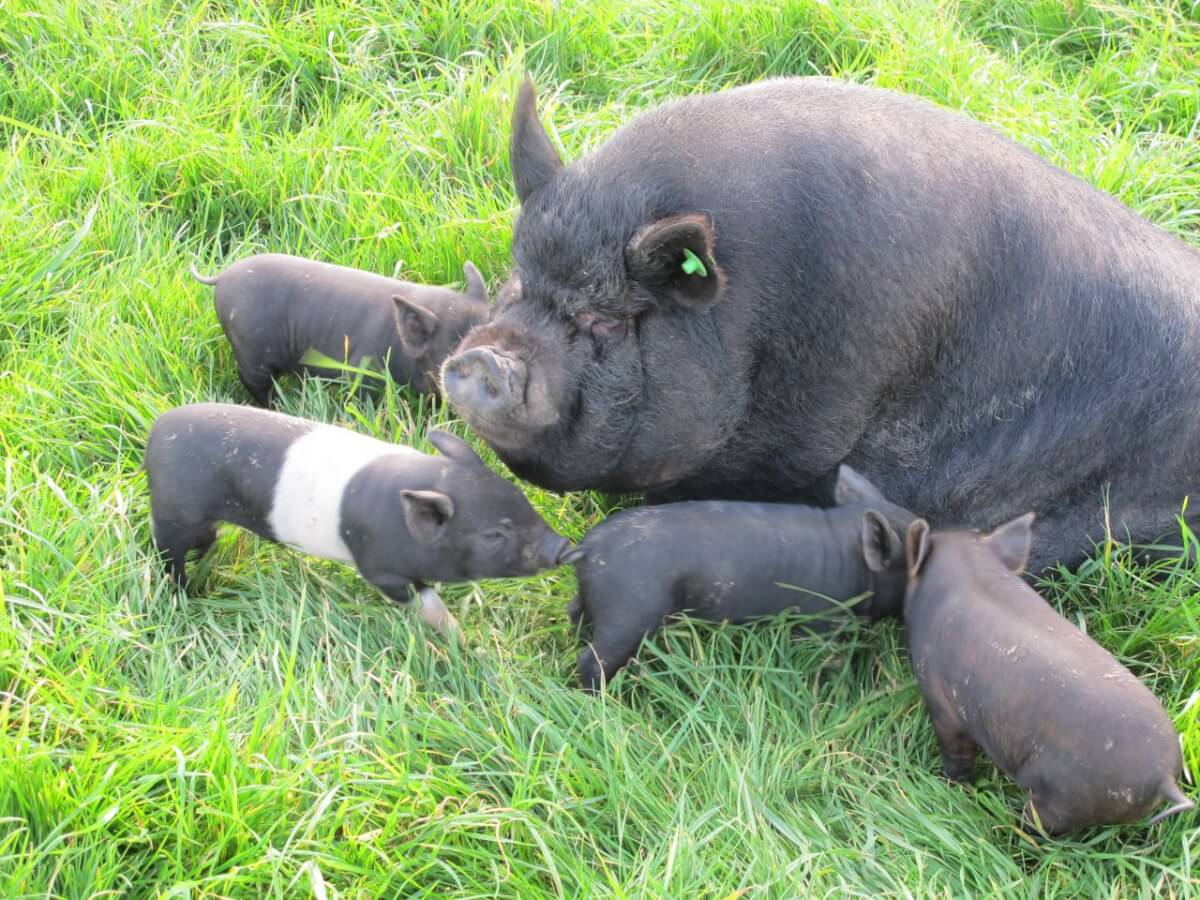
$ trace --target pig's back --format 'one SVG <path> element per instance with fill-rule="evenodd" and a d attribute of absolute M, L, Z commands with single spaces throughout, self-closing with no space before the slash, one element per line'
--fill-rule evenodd
<path fill-rule="evenodd" d="M 1047 253 L 1055 266 L 1077 268 L 1081 276 L 1091 276 L 1100 263 L 1124 274 L 1138 272 L 1147 281 L 1136 291 L 1155 294 L 1192 314 L 1200 313 L 1200 253 L 1092 185 L 1056 166 L 990 126 L 916 96 L 816 77 L 775 79 L 673 101 L 636 116 L 588 158 L 582 173 L 603 183 L 636 179 L 647 196 L 676 208 L 710 210 L 717 221 L 722 260 L 730 263 L 731 286 L 741 282 L 737 269 L 743 256 L 757 264 L 745 273 L 751 280 L 789 257 L 763 252 L 763 230 L 775 232 L 778 248 L 794 253 L 810 249 L 820 252 L 823 276 L 864 291 L 874 279 L 926 270 L 931 267 L 977 269 L 981 278 L 1000 271 L 1015 279 L 1025 257 Z M 887 223 L 888 245 L 873 251 L 852 244 L 878 232 L 881 221 Z M 870 278 L 842 266 L 869 267 Z M 1012 291 L 1033 290 L 1033 284 L 1014 284 Z M 938 290 L 959 289 L 959 284 L 946 282 Z"/>
<path fill-rule="evenodd" d="M 1158 230 L 1119 202 L 989 126 L 917 96 L 816 77 L 776 78 L 717 92 L 680 98 L 637 115 L 584 160 L 589 176 L 620 171 L 627 176 L 631 159 L 640 161 L 646 183 L 668 185 L 671 194 L 698 184 L 714 200 L 728 199 L 727 210 L 756 207 L 764 218 L 783 203 L 798 203 L 797 212 L 818 203 L 813 212 L 836 228 L 838 215 L 855 216 L 861 201 L 874 197 L 887 202 L 891 215 L 914 217 L 923 211 L 892 206 L 901 195 L 924 205 L 940 195 L 953 204 L 940 212 L 949 215 L 985 196 L 1010 206 L 1015 194 L 1040 209 L 1084 196 L 1120 214 L 1121 225 Z M 1114 223 L 1082 223 L 1099 234 Z M 722 232 L 721 243 L 734 236 Z M 896 233 L 897 247 L 905 235 Z"/>
<path fill-rule="evenodd" d="M 203 469 L 211 460 L 225 463 L 244 462 L 278 471 L 283 455 L 294 440 L 312 430 L 316 423 L 286 414 L 234 404 L 203 402 L 177 407 L 157 416 L 147 439 L 146 464 L 148 469 L 192 465 Z"/>
<path fill-rule="evenodd" d="M 682 593 L 706 594 L 712 585 L 731 586 L 731 594 L 746 609 L 761 601 L 763 610 L 748 615 L 770 614 L 781 609 L 780 590 L 802 606 L 814 593 L 844 601 L 846 589 L 857 593 L 862 578 L 855 568 L 852 529 L 834 518 L 838 512 L 798 505 L 725 501 L 689 501 L 620 511 L 589 532 L 579 546 L 586 551 L 584 567 L 612 567 L 629 577 L 649 576 L 675 585 Z"/>
<path fill-rule="evenodd" d="M 237 350 L 240 343 L 259 350 L 279 343 L 281 352 L 292 359 L 279 361 L 285 365 L 297 362 L 306 350 L 313 349 L 338 362 L 348 360 L 356 365 L 369 356 L 378 365 L 395 345 L 396 329 L 392 297 L 410 287 L 406 282 L 347 267 L 280 254 L 264 254 L 238 261 L 222 274 L 217 285 L 215 299 L 218 318 Z"/>
<path fill-rule="evenodd" d="M 266 518 L 270 510 L 276 481 L 289 447 L 314 427 L 313 422 L 279 413 L 231 404 L 199 403 L 175 408 L 157 417 L 147 440 L 145 463 L 152 498 L 159 509 L 174 509 L 188 519 L 216 518 L 269 534 Z"/>
<path fill-rule="evenodd" d="M 682 558 L 702 558 L 717 553 L 721 556 L 734 555 L 746 560 L 758 559 L 764 551 L 773 552 L 763 541 L 767 538 L 789 539 L 797 528 L 821 529 L 826 521 L 825 510 L 799 505 L 712 500 L 708 501 L 688 501 L 626 509 L 613 514 L 590 531 L 581 543 L 581 547 L 604 547 L 610 551 L 643 547 L 656 552 L 669 545 Z"/>

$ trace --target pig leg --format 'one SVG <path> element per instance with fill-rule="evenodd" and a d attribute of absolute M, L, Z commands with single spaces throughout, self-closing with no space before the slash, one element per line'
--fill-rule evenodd
<path fill-rule="evenodd" d="M 230 339 L 237 368 L 239 379 L 256 404 L 263 407 L 270 405 L 274 398 L 274 375 L 280 372 L 279 356 L 260 344 L 249 347 Z"/>
<path fill-rule="evenodd" d="M 370 573 L 362 571 L 362 576 L 390 600 L 402 606 L 408 606 L 411 600 L 411 590 L 414 584 L 412 580 L 392 573 Z"/>
<path fill-rule="evenodd" d="M 263 407 L 270 406 L 274 398 L 274 382 L 271 374 L 251 373 L 246 369 L 239 367 L 239 378 L 244 386 L 258 406 Z"/>
<path fill-rule="evenodd" d="M 161 540 L 156 541 L 159 551 L 167 572 L 179 588 L 183 588 L 186 583 L 186 555 L 188 550 L 187 546 L 181 543 L 170 543 Z"/>
<path fill-rule="evenodd" d="M 428 586 L 423 586 L 418 588 L 418 594 L 421 604 L 420 615 L 423 622 L 442 633 L 461 637 L 461 633 L 457 622 L 453 615 L 447 610 L 442 600 L 433 588 Z"/>
<path fill-rule="evenodd" d="M 1044 802 L 1039 804 L 1035 799 L 1033 792 L 1029 792 L 1022 813 L 1022 826 L 1029 831 L 1041 831 L 1050 836 L 1061 834 L 1072 829 L 1071 825 L 1054 808 L 1053 804 Z"/>
<path fill-rule="evenodd" d="M 611 608 L 605 611 L 607 618 L 599 620 L 593 616 L 593 634 L 591 643 L 582 651 L 578 661 L 578 676 L 581 687 L 586 691 L 594 693 L 633 657 L 644 637 L 658 628 L 671 606 L 668 597 L 662 602 L 650 602 L 634 611 L 619 610 L 619 617 L 612 616 Z"/>
<path fill-rule="evenodd" d="M 1085 814 L 1072 810 L 1068 806 L 1041 792 L 1029 791 L 1022 813 L 1022 824 L 1025 829 L 1032 831 L 1042 830 L 1048 836 L 1055 836 L 1101 823 L 1091 819 Z"/>
<path fill-rule="evenodd" d="M 580 687 L 587 693 L 598 693 L 603 685 L 612 678 L 615 674 L 630 658 L 636 646 L 624 653 L 611 654 L 596 646 L 594 642 L 586 645 L 579 657 L 577 665 L 577 674 Z"/>
<path fill-rule="evenodd" d="M 586 622 L 588 618 L 586 608 L 581 595 L 577 593 L 569 605 L 567 610 L 569 619 L 573 625 L 578 626 Z"/>
<path fill-rule="evenodd" d="M 953 707 L 944 684 L 939 676 L 932 673 L 919 680 L 943 760 L 944 775 L 955 783 L 968 784 L 973 781 L 974 763 L 977 746 L 967 732 L 963 723 Z M 919 671 L 924 669 L 923 654 L 914 653 L 914 666 Z"/>
<path fill-rule="evenodd" d="M 420 601 L 420 617 L 427 624 L 446 634 L 458 633 L 458 623 L 445 607 L 437 593 L 430 587 L 402 576 L 386 573 L 374 573 L 369 575 L 363 571 L 363 577 L 392 601 L 400 605 L 409 606 L 413 590 L 417 590 Z"/>
<path fill-rule="evenodd" d="M 212 545 L 216 537 L 215 525 L 211 523 L 183 524 L 173 522 L 155 521 L 153 527 L 155 542 L 168 572 L 179 586 L 183 587 L 186 582 L 186 554 L 194 549 L 199 551 L 198 555 L 203 556 Z"/>
<path fill-rule="evenodd" d="M 963 728 L 956 718 L 937 711 L 931 710 L 932 720 L 943 762 L 944 775 L 950 780 L 960 784 L 969 784 L 973 782 L 974 768 L 977 745 Z"/>
<path fill-rule="evenodd" d="M 587 559 L 576 567 L 578 593 L 569 611 L 575 621 L 589 620 L 592 625 L 592 641 L 581 652 L 577 666 L 579 684 L 586 691 L 595 693 L 634 655 L 643 637 L 659 627 L 663 619 L 672 609 L 671 585 L 652 582 L 640 585 L 632 584 L 626 574 L 611 567 L 591 565 Z"/>
<path fill-rule="evenodd" d="M 215 542 L 217 535 L 215 524 L 207 528 L 193 548 L 198 561 L 205 556 Z"/>
<path fill-rule="evenodd" d="M 1032 765 L 1017 773 L 1015 781 L 1028 793 L 1022 815 L 1023 826 L 1029 830 L 1042 830 L 1048 835 L 1056 835 L 1088 825 L 1087 816 L 1071 808 L 1070 798 L 1050 779 L 1045 771 L 1040 771 Z"/>

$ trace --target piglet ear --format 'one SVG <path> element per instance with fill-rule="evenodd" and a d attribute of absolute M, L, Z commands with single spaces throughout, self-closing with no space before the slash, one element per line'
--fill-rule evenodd
<path fill-rule="evenodd" d="M 485 282 L 482 275 L 472 262 L 466 261 L 463 268 L 466 284 L 466 294 L 473 299 L 483 302 L 488 302 L 488 296 Z"/>
<path fill-rule="evenodd" d="M 996 555 L 1009 570 L 1017 575 L 1023 572 L 1027 564 L 1032 540 L 1031 526 L 1035 516 L 1034 512 L 1029 512 L 995 529 L 983 539 L 983 544 Z"/>
<path fill-rule="evenodd" d="M 664 293 L 675 303 L 686 308 L 695 308 L 713 303 L 718 299 L 724 286 L 725 277 L 714 256 L 715 234 L 710 217 L 701 213 L 690 213 L 665 218 L 640 228 L 628 243 L 625 253 L 626 264 L 630 277 L 652 291 Z"/>
<path fill-rule="evenodd" d="M 905 552 L 900 536 L 881 514 L 874 510 L 868 510 L 864 513 L 861 525 L 862 552 L 867 566 L 871 571 L 882 572 L 894 569 L 899 569 L 904 560 Z"/>
<path fill-rule="evenodd" d="M 454 514 L 454 504 L 450 497 L 439 492 L 433 491 L 404 490 L 400 492 L 406 523 L 411 534 L 420 543 L 433 543 L 442 536 L 448 523 Z"/>
<path fill-rule="evenodd" d="M 427 435 L 429 441 L 443 456 L 461 462 L 484 466 L 483 462 L 466 441 L 446 431 L 431 429 Z"/>
<path fill-rule="evenodd" d="M 916 577 L 920 572 L 927 559 L 930 550 L 929 525 L 925 519 L 917 519 L 909 525 L 906 534 L 906 554 L 909 578 Z"/>
<path fill-rule="evenodd" d="M 524 204 L 531 195 L 552 181 L 563 167 L 562 161 L 538 117 L 536 92 L 532 80 L 526 75 L 520 87 L 512 118 L 510 146 L 510 160 L 513 177 L 519 201 Z"/>
<path fill-rule="evenodd" d="M 435 333 L 439 322 L 437 314 L 432 310 L 408 296 L 401 294 L 393 295 L 397 328 L 402 344 L 412 355 L 419 355 L 427 348 Z"/>

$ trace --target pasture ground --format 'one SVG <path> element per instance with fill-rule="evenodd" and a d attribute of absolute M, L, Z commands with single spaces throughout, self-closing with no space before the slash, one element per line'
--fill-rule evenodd
<path fill-rule="evenodd" d="M 246 400 L 212 311 L 211 293 L 186 275 L 191 261 L 208 271 L 253 252 L 286 251 L 431 282 L 459 281 L 463 258 L 473 259 L 495 285 L 504 275 L 515 202 L 507 169 L 507 117 L 522 70 L 533 72 L 557 142 L 575 159 L 635 112 L 666 98 L 782 74 L 822 74 L 916 93 L 986 121 L 1191 242 L 1200 245 L 1200 12 L 1185 0 L 885 2 L 531 2 L 483 0 L 261 2 L 0 0 L 0 896 L 544 896 L 707 897 L 1043 895 L 1067 897 L 1200 895 L 1200 817 L 1178 817 L 1160 826 L 1107 829 L 1054 843 L 1017 831 L 1018 792 L 988 764 L 971 792 L 942 781 L 933 737 L 894 622 L 857 630 L 834 641 L 795 638 L 787 620 L 740 628 L 683 623 L 655 638 L 603 699 L 588 699 L 571 686 L 577 643 L 564 613 L 574 585 L 570 571 L 443 590 L 466 631 L 467 649 L 454 649 L 384 602 L 350 572 L 226 530 L 189 597 L 172 590 L 150 553 L 141 449 L 155 414 L 194 399 Z M 1176 719 L 1192 771 L 1200 769 L 1200 568 L 1170 561 L 1151 572 L 1110 543 L 1079 571 L 1054 578 L 1047 596 L 1145 679 Z M 392 386 L 375 398 L 355 384 L 286 383 L 284 409 L 420 445 L 429 423 L 465 431 L 449 412 Z M 529 491 L 538 508 L 575 539 L 611 508 L 611 500 Z"/>

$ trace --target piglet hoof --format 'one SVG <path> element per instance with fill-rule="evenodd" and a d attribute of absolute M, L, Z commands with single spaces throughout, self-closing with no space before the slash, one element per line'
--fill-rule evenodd
<path fill-rule="evenodd" d="M 166 570 L 168 575 L 176 588 L 180 590 L 186 590 L 187 584 L 187 577 L 183 566 L 167 563 Z"/>
<path fill-rule="evenodd" d="M 593 648 L 589 644 L 580 654 L 577 669 L 580 688 L 587 694 L 596 695 L 600 693 L 605 683 L 605 679 L 602 665 Z"/>
<path fill-rule="evenodd" d="M 971 787 L 973 783 L 973 768 L 964 768 L 945 766 L 943 772 L 945 778 L 952 784 L 960 787 L 967 788 Z"/>
<path fill-rule="evenodd" d="M 460 627 L 456 619 L 447 609 L 436 592 L 431 587 L 424 587 L 419 590 L 420 606 L 420 617 L 425 624 L 434 628 L 442 634 L 452 636 L 461 643 L 463 639 Z"/>

